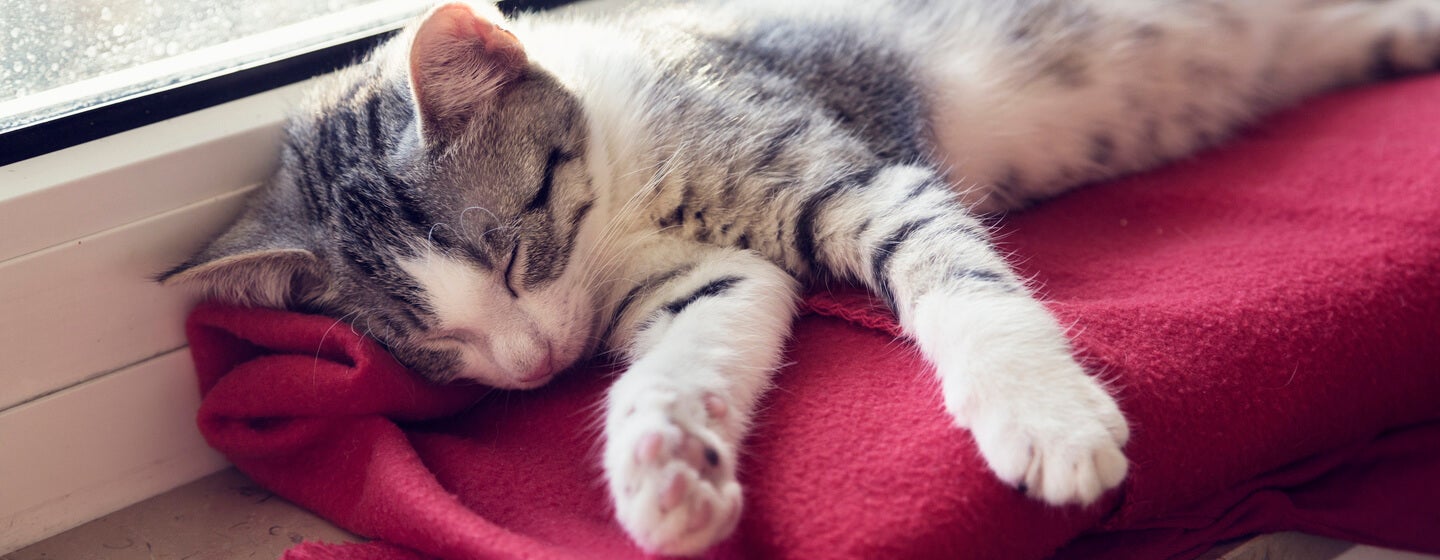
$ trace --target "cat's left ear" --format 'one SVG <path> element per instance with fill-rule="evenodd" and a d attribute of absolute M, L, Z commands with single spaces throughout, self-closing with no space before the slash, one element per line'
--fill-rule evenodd
<path fill-rule="evenodd" d="M 493 6 L 485 6 L 485 16 L 478 14 L 475 7 L 464 3 L 452 3 L 433 8 L 417 29 L 410 46 L 409 57 L 410 80 L 422 120 L 422 134 L 427 136 L 455 134 L 462 130 L 474 113 L 493 101 L 498 90 L 519 76 L 528 64 L 526 53 L 516 37 L 498 25 L 504 19 Z"/>

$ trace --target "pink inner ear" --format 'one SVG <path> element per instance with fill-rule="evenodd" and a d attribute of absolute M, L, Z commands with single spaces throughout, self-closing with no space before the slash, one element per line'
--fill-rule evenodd
<path fill-rule="evenodd" d="M 518 70 L 526 61 L 525 51 L 514 35 L 475 13 L 470 6 L 463 4 L 448 4 L 437 9 L 427 18 L 417 33 L 415 48 L 423 53 L 434 53 L 436 49 L 446 50 L 466 47 L 481 51 L 490 63 L 498 67 Z"/>
<path fill-rule="evenodd" d="M 451 118 L 472 108 L 496 89 L 517 76 L 526 65 L 527 59 L 524 49 L 514 35 L 475 13 L 471 6 L 456 3 L 443 6 L 431 13 L 417 30 L 410 52 L 411 77 L 422 111 L 428 118 L 437 122 Z"/>

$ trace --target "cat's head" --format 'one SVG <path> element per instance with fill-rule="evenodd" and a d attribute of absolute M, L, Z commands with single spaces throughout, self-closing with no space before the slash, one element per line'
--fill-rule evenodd
<path fill-rule="evenodd" d="M 402 363 L 439 382 L 465 378 L 508 389 L 539 386 L 587 353 L 598 328 L 597 312 L 577 257 L 577 235 L 594 199 L 586 166 L 586 124 L 577 100 L 549 74 L 535 66 L 494 7 L 450 4 L 438 7 L 358 65 L 328 79 L 288 124 L 280 169 L 253 195 L 238 221 L 187 262 L 159 276 L 163 283 L 195 286 L 214 298 L 242 305 L 284 308 L 321 313 L 345 320 L 385 344 Z"/>

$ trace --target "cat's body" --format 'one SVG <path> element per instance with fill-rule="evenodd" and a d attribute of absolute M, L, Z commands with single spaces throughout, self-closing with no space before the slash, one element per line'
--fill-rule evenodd
<path fill-rule="evenodd" d="M 604 466 L 620 522 L 645 548 L 670 553 L 697 553 L 733 530 L 743 502 L 735 474 L 739 442 L 778 362 L 802 284 L 833 280 L 864 284 L 892 306 L 906 332 L 936 366 L 947 408 L 1002 479 L 1054 504 L 1088 503 L 1125 477 L 1128 428 L 1113 399 L 1072 359 L 1062 330 L 1009 268 L 972 212 L 1006 210 L 1080 184 L 1154 165 L 1209 145 L 1258 113 L 1330 87 L 1393 72 L 1428 69 L 1440 60 L 1440 1 L 1027 0 L 1023 1 L 810 1 L 695 3 L 593 19 L 530 15 L 505 24 L 489 7 L 443 6 L 368 61 L 335 77 L 291 123 L 283 167 L 233 229 L 166 278 L 198 283 L 215 295 L 246 304 L 295 307 L 351 320 L 383 341 L 404 363 L 437 380 L 464 378 L 511 388 L 535 387 L 597 350 L 611 350 L 632 365 L 611 388 L 606 410 Z"/>

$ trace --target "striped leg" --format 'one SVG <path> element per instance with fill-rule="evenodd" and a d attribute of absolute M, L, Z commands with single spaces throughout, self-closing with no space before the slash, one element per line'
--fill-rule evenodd
<path fill-rule="evenodd" d="M 1440 69 L 1440 0 L 1396 0 L 1385 2 L 1354 0 L 1313 0 L 1303 4 L 1300 9 L 1286 15 L 1287 31 L 1274 56 L 1274 74 L 1269 89 L 1280 95 L 1282 101 L 1290 101 L 1331 87 L 1394 77 L 1398 75 Z"/>
<path fill-rule="evenodd" d="M 1128 428 L 1112 397 L 1074 361 L 1062 328 L 1009 268 L 990 243 L 984 226 L 958 206 L 948 185 L 933 171 L 915 166 L 892 166 L 872 175 L 868 184 L 834 196 L 817 211 L 806 232 L 816 240 L 815 258 L 836 273 L 862 280 L 891 303 L 904 329 L 936 367 L 947 408 L 959 425 L 970 428 L 981 453 L 1002 480 L 1052 504 L 1089 503 L 1123 479 L 1128 465 L 1120 449 L 1128 438 Z"/>
<path fill-rule="evenodd" d="M 768 385 L 793 320 L 797 287 L 792 276 L 752 252 L 702 246 L 666 239 L 635 252 L 650 262 L 647 272 L 631 273 L 641 280 L 621 299 L 617 325 L 609 346 L 625 351 L 631 364 L 609 390 L 605 423 L 604 467 L 620 524 L 647 550 L 667 554 L 696 554 L 729 535 L 739 520 L 743 500 L 736 475 L 738 445 L 746 433 L 755 404 Z"/>

